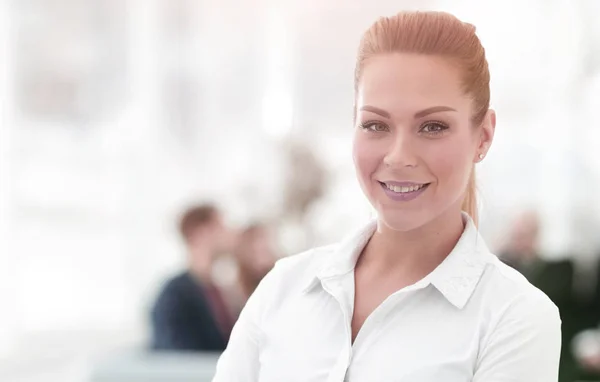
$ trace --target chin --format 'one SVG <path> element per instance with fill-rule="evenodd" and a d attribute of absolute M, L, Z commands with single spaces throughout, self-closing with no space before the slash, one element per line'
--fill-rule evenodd
<path fill-rule="evenodd" d="M 425 225 L 433 219 L 430 219 L 428 214 L 423 211 L 402 211 L 398 210 L 394 211 L 387 211 L 379 209 L 377 212 L 379 222 L 392 231 L 403 232 L 408 232 L 416 230 Z"/>

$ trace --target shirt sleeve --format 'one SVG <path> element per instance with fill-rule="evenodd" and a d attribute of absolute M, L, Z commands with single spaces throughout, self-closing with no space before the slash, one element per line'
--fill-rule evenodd
<path fill-rule="evenodd" d="M 541 292 L 532 297 L 519 298 L 507 308 L 481 351 L 474 375 L 473 382 L 557 382 L 561 347 L 561 320 L 557 307 Z"/>
<path fill-rule="evenodd" d="M 220 357 L 217 365 L 216 372 L 213 382 L 254 382 L 258 381 L 260 369 L 259 356 L 259 350 L 261 334 L 261 318 L 264 313 L 265 300 L 269 293 L 274 287 L 271 280 L 274 276 L 275 270 L 274 268 L 261 282 L 249 299 L 242 310 L 238 319 L 233 328 L 229 342 L 226 349 Z"/>

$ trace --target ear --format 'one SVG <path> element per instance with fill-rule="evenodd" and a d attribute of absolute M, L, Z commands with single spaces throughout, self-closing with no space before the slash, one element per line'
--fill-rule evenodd
<path fill-rule="evenodd" d="M 479 133 L 479 137 L 478 144 L 474 161 L 479 163 L 486 156 L 492 144 L 495 132 L 496 120 L 496 115 L 495 110 L 489 109 L 483 119 Z"/>

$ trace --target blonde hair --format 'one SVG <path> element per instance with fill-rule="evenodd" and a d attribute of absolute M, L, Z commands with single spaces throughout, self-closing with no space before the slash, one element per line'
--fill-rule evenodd
<path fill-rule="evenodd" d="M 476 34 L 476 28 L 471 24 L 463 22 L 451 14 L 443 12 L 431 12 L 411 11 L 400 13 L 394 16 L 380 18 L 364 33 L 360 43 L 355 72 L 355 93 L 357 93 L 360 80 L 366 61 L 374 55 L 390 53 L 414 53 L 441 56 L 447 58 L 461 69 L 463 90 L 467 94 L 473 98 L 474 111 L 471 121 L 474 126 L 480 126 L 489 108 L 490 96 L 490 76 L 484 48 Z M 463 210 L 470 215 L 476 224 L 478 219 L 476 189 L 475 166 L 473 165 L 462 206 Z"/>

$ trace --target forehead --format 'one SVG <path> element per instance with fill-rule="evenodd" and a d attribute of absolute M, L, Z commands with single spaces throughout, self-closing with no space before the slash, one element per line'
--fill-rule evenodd
<path fill-rule="evenodd" d="M 469 109 L 470 101 L 467 95 L 462 91 L 460 72 L 457 66 L 448 59 L 437 56 L 414 54 L 384 54 L 369 58 L 365 63 L 358 88 L 357 101 L 358 106 L 366 104 L 383 108 L 393 111 L 402 107 L 407 109 L 424 108 L 434 105 L 450 106 L 456 109 Z"/>

